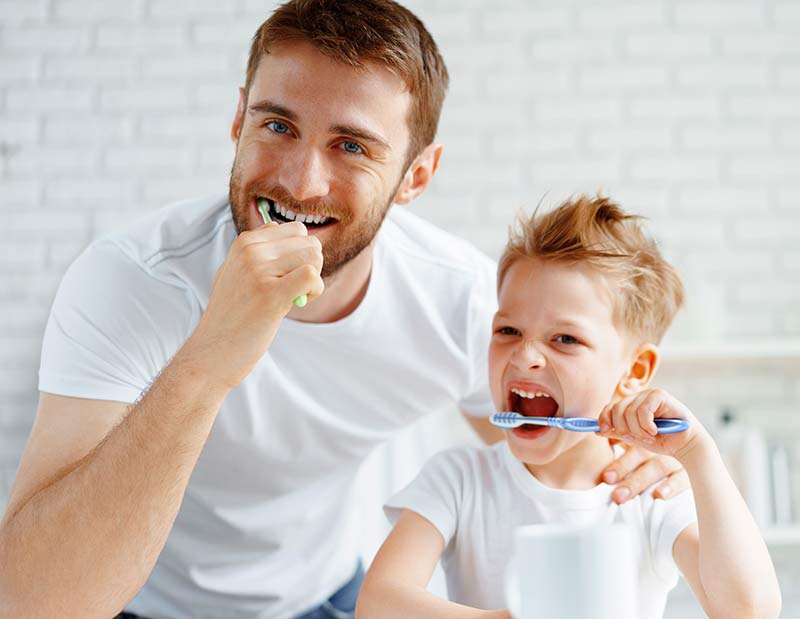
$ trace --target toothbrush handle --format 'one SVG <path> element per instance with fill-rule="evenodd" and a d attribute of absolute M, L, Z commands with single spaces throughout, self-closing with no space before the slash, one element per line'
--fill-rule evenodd
<path fill-rule="evenodd" d="M 562 428 L 569 430 L 583 432 L 599 432 L 599 424 L 597 420 L 592 418 L 572 417 L 562 418 Z M 682 419 L 662 418 L 658 418 L 653 421 L 657 427 L 657 434 L 670 434 L 680 432 L 687 430 L 689 426 L 688 421 Z"/>
<path fill-rule="evenodd" d="M 262 218 L 264 224 L 268 223 L 272 221 L 267 211 L 265 206 L 259 201 L 257 208 Z M 302 294 L 294 299 L 294 305 L 298 307 L 304 307 L 307 303 L 308 299 L 306 294 Z"/>
<path fill-rule="evenodd" d="M 658 434 L 670 434 L 684 431 L 688 429 L 689 425 L 688 421 L 684 419 L 660 418 L 654 419 L 654 421 L 658 429 Z"/>

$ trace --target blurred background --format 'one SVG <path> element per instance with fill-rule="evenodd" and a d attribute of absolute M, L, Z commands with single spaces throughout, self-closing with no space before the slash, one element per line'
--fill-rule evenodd
<path fill-rule="evenodd" d="M 785 617 L 800 616 L 800 192 L 800 3 L 793 0 L 532 1 L 410 0 L 404 3 L 421 17 L 438 42 L 452 75 L 439 133 L 446 150 L 437 179 L 411 209 L 497 257 L 515 212 L 543 203 L 551 207 L 573 192 L 603 190 L 631 211 L 642 213 L 687 284 L 688 302 L 665 344 L 666 358 L 657 382 L 679 395 L 712 430 L 766 537 L 781 578 Z M 1 511 L 35 413 L 41 339 L 50 304 L 63 272 L 89 242 L 170 201 L 226 191 L 233 150 L 228 138 L 251 35 L 276 4 L 270 0 L 0 0 L 0 465 Z M 379 505 L 382 497 L 410 479 L 429 454 L 455 442 L 476 440 L 456 414 L 426 420 L 374 454 L 364 467 L 365 556 L 369 561 L 386 531 Z M 683 584 L 670 597 L 667 618 L 703 616 Z M 442 591 L 439 573 L 431 588 Z"/>

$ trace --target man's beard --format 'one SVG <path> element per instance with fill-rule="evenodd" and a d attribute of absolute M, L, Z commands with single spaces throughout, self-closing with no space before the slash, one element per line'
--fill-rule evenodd
<path fill-rule="evenodd" d="M 229 183 L 229 199 L 232 215 L 238 234 L 248 229 L 248 212 L 254 199 L 262 197 L 272 200 L 297 213 L 311 213 L 324 214 L 337 220 L 334 225 L 338 230 L 323 243 L 323 264 L 321 272 L 323 279 L 330 278 L 338 272 L 340 268 L 358 256 L 372 242 L 379 230 L 387 214 L 400 181 L 399 180 L 388 198 L 374 200 L 367 213 L 356 222 L 351 211 L 321 200 L 301 202 L 294 200 L 289 192 L 280 185 L 262 186 L 257 181 L 244 188 L 234 160 Z"/>

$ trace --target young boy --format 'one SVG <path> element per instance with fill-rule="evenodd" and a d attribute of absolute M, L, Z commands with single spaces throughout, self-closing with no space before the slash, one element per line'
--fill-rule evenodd
<path fill-rule="evenodd" d="M 713 440 L 687 407 L 663 390 L 648 388 L 659 362 L 658 344 L 682 301 L 682 282 L 641 229 L 637 217 L 627 215 L 607 198 L 579 197 L 548 214 L 534 215 L 513 235 L 498 265 L 498 306 L 489 353 L 489 379 L 497 409 L 532 416 L 589 416 L 598 418 L 602 432 L 595 434 L 526 425 L 506 433 L 508 439 L 490 447 L 460 447 L 440 453 L 428 462 L 416 480 L 390 500 L 384 509 L 395 525 L 375 559 L 361 588 L 356 618 L 509 618 L 505 607 L 503 579 L 514 528 L 526 524 L 620 522 L 634 527 L 636 540 L 638 619 L 662 617 L 668 591 L 676 584 L 679 569 L 709 617 L 778 617 L 781 601 L 776 577 L 764 540 L 722 462 Z M 614 457 L 613 437 L 678 459 L 689 474 L 693 490 L 666 501 L 653 498 L 651 491 L 619 506 L 610 499 L 612 487 L 600 481 L 601 472 Z M 441 557 L 451 602 L 425 591 L 436 563 Z M 654 418 L 686 418 L 688 431 L 657 436 Z"/>

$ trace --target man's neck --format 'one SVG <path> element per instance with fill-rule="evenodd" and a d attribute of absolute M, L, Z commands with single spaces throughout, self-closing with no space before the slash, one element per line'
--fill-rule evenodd
<path fill-rule="evenodd" d="M 356 257 L 344 265 L 332 276 L 325 279 L 325 289 L 322 295 L 312 301 L 306 306 L 302 308 L 293 307 L 286 317 L 300 322 L 327 323 L 338 321 L 351 314 L 359 306 L 365 295 L 369 284 L 371 274 L 374 245 L 374 241 Z"/>

